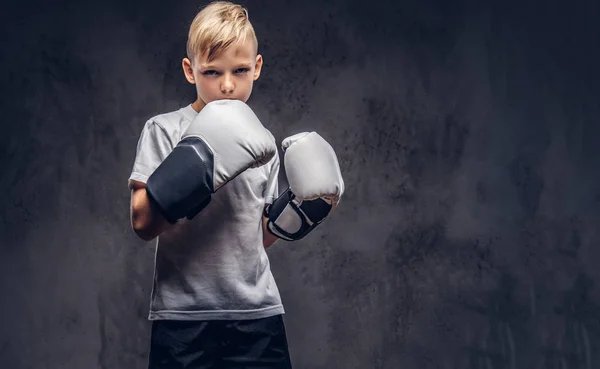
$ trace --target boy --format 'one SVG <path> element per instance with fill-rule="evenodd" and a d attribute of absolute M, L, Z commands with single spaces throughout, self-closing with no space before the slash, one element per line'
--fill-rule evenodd
<path fill-rule="evenodd" d="M 292 368 L 283 319 L 284 310 L 265 250 L 280 238 L 291 241 L 302 238 L 311 231 L 335 208 L 343 190 L 343 184 L 335 156 L 330 146 L 314 132 L 297 134 L 284 140 L 283 145 L 291 169 L 286 171 L 290 185 L 294 184 L 295 194 L 289 188 L 279 197 L 278 188 L 279 159 L 273 137 L 245 104 L 252 92 L 253 82 L 259 78 L 263 62 L 253 28 L 243 7 L 229 2 L 212 2 L 196 15 L 189 30 L 186 58 L 181 61 L 186 79 L 196 85 L 197 100 L 184 108 L 154 117 L 147 121 L 142 131 L 129 184 L 131 191 L 131 220 L 133 229 L 140 238 L 148 241 L 158 237 L 149 318 L 153 321 L 148 369 L 205 368 Z"/>
<path fill-rule="evenodd" d="M 198 13 L 191 24 L 187 46 L 187 56 L 182 62 L 186 80 L 196 85 L 197 100 L 184 108 L 152 118 L 145 125 L 141 134 L 129 185 L 132 191 L 131 208 L 132 227 L 139 237 L 148 241 L 160 236 L 157 242 L 155 272 L 149 317 L 153 321 L 149 362 L 149 368 L 226 368 L 230 367 L 291 368 L 283 317 L 284 311 L 278 289 L 272 275 L 265 250 L 278 239 L 264 228 L 267 220 L 263 216 L 264 207 L 278 196 L 278 175 L 280 163 L 277 153 L 264 165 L 246 170 L 228 183 L 213 196 L 209 205 L 192 220 L 182 220 L 172 225 L 152 205 L 146 192 L 146 181 L 173 149 L 196 116 L 208 103 L 221 99 L 233 99 L 247 101 L 252 91 L 253 82 L 260 77 L 262 57 L 258 52 L 258 43 L 246 10 L 240 6 L 227 2 L 213 2 Z"/>

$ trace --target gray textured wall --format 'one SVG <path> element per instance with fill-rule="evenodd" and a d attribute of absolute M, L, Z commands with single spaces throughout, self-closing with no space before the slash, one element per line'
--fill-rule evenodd
<path fill-rule="evenodd" d="M 554 368 L 600 368 L 599 215 L 600 74 L 599 6 L 593 0 L 572 2 L 399 0 L 354 1 L 253 1 L 248 2 L 266 64 L 250 102 L 278 140 L 301 130 L 317 130 L 336 148 L 348 189 L 341 206 L 326 224 L 301 243 L 279 244 L 268 252 L 284 300 L 291 351 L 296 368 L 460 368 L 479 369 Z M 24 1 L 4 6 L 0 32 L 2 128 L 0 138 L 0 367 L 4 369 L 47 368 L 145 368 L 150 324 L 146 319 L 152 275 L 153 244 L 138 240 L 129 227 L 129 195 L 126 185 L 141 128 L 147 117 L 188 104 L 194 97 L 193 87 L 185 82 L 180 66 L 188 23 L 203 2 L 84 2 L 41 4 Z"/>

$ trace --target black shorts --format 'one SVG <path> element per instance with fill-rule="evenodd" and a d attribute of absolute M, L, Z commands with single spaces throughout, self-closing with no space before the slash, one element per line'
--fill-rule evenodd
<path fill-rule="evenodd" d="M 151 340 L 148 369 L 206 369 L 210 368 L 229 369 L 292 369 L 284 323 L 282 314 L 266 318 L 251 320 L 178 321 L 168 320 L 155 320 L 152 324 Z"/>

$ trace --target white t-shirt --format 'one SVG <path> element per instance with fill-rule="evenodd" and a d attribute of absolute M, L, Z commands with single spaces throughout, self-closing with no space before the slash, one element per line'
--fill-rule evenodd
<path fill-rule="evenodd" d="M 263 245 L 262 216 L 265 203 L 271 203 L 278 197 L 278 175 L 280 164 L 279 156 L 275 155 L 269 163 L 258 168 L 250 168 L 239 175 L 216 192 L 209 205 L 192 220 L 183 219 L 157 238 L 153 286 L 150 305 L 149 320 L 167 319 L 180 320 L 228 320 L 257 319 L 284 313 L 279 291 L 271 272 L 269 260 Z M 156 116 L 148 120 L 142 130 L 130 179 L 146 183 L 147 179 L 172 150 L 198 113 L 189 105 L 176 111 Z"/>

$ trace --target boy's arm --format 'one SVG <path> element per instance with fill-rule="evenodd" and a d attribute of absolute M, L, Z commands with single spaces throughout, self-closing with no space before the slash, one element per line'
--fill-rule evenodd
<path fill-rule="evenodd" d="M 129 180 L 129 187 L 131 191 L 131 200 L 130 209 L 131 225 L 137 236 L 146 241 L 150 241 L 168 229 L 170 225 L 158 211 L 152 205 L 146 192 L 146 185 L 142 182 L 134 180 Z"/>
<path fill-rule="evenodd" d="M 268 231 L 267 227 L 267 223 L 269 219 L 269 218 L 264 216 L 264 212 L 262 218 L 263 241 L 263 243 L 264 249 L 268 248 L 274 244 L 279 238 L 275 236 L 270 232 Z M 266 208 L 269 204 L 266 204 L 265 207 Z"/>

